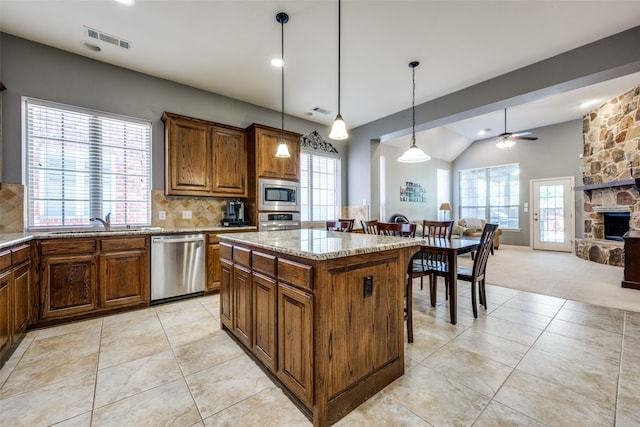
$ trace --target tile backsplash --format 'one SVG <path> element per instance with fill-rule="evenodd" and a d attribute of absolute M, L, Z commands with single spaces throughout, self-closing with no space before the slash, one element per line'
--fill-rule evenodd
<path fill-rule="evenodd" d="M 163 190 L 152 190 L 152 226 L 166 228 L 180 228 L 203 227 L 220 226 L 223 217 L 223 213 L 226 209 L 227 199 L 180 196 L 166 196 Z M 191 211 L 191 219 L 185 219 L 182 218 L 183 211 Z M 166 219 L 160 221 L 159 216 L 160 211 L 164 211 L 166 215 Z"/>
<path fill-rule="evenodd" d="M 2 183 L 0 190 L 0 233 L 17 233 L 24 232 L 25 228 L 24 223 L 24 186 L 20 184 L 10 184 Z"/>

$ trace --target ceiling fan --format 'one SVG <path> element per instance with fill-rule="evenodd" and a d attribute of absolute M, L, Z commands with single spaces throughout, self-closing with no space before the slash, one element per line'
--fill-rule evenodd
<path fill-rule="evenodd" d="M 498 136 L 499 142 L 495 145 L 501 149 L 508 149 L 514 146 L 515 144 L 514 140 L 536 140 L 539 138 L 532 136 L 525 136 L 530 134 L 530 132 L 518 133 L 513 133 L 507 132 L 507 112 L 505 107 L 504 112 L 504 132 Z"/>

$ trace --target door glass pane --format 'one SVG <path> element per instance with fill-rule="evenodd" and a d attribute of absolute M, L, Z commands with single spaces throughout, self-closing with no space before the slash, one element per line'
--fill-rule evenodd
<path fill-rule="evenodd" d="M 540 242 L 561 243 L 565 243 L 564 214 L 564 198 L 563 185 L 541 185 L 539 193 L 540 209 L 540 231 L 539 238 Z"/>

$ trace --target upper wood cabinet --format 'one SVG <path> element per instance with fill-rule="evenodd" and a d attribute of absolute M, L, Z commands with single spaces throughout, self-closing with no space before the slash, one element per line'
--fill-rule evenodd
<path fill-rule="evenodd" d="M 287 158 L 277 158 L 275 155 L 279 143 L 282 138 L 282 130 L 261 125 L 254 124 L 248 128 L 248 135 L 250 143 L 250 159 L 254 155 L 256 172 L 258 178 L 272 178 L 292 180 L 299 180 L 299 168 L 300 140 L 301 134 L 287 131 L 284 132 L 284 138 L 289 150 L 291 157 Z"/>
<path fill-rule="evenodd" d="M 165 112 L 162 117 L 165 124 L 165 153 L 166 171 L 165 194 L 170 195 L 247 197 L 247 148 L 245 132 L 241 129 L 216 123 Z"/>

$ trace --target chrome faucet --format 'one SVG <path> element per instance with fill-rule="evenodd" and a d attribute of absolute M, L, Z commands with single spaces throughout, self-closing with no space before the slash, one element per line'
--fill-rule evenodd
<path fill-rule="evenodd" d="M 105 231 L 110 231 L 110 227 L 111 225 L 110 223 L 111 213 L 108 213 L 105 217 L 105 219 L 104 220 L 100 218 L 96 217 L 97 218 L 90 218 L 90 221 L 97 221 L 101 222 L 105 229 Z"/>

